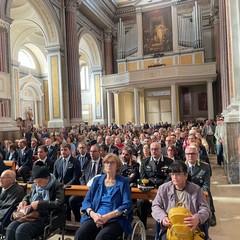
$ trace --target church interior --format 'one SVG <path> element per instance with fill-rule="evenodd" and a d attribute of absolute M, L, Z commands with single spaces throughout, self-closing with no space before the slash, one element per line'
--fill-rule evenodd
<path fill-rule="evenodd" d="M 78 124 L 86 125 L 115 123 L 119 125 L 131 122 L 136 124 L 166 122 L 174 124 L 184 121 L 214 119 L 220 115 L 224 117 L 224 144 L 225 172 L 230 183 L 239 183 L 240 130 L 239 119 L 240 121 L 239 106 L 240 99 L 239 62 L 240 55 L 239 38 L 240 24 L 239 20 L 240 4 L 238 0 L 113 0 L 104 1 L 82 0 L 1 0 L 0 7 L 0 140 L 19 138 L 19 123 L 32 124 L 36 127 L 46 127 L 53 130 Z"/>

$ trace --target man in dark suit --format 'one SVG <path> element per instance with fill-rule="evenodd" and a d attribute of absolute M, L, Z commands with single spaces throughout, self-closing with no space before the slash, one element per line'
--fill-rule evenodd
<path fill-rule="evenodd" d="M 90 149 L 90 157 L 91 157 L 90 161 L 83 170 L 82 175 L 80 179 L 80 184 L 83 185 L 87 185 L 87 184 L 93 177 L 102 172 L 102 160 L 100 156 L 100 150 L 98 145 L 92 145 Z M 79 222 L 81 218 L 80 211 L 81 204 L 83 200 L 83 197 L 79 196 L 71 196 L 69 200 L 69 204 L 74 215 L 76 223 L 77 222 Z"/>
<path fill-rule="evenodd" d="M 16 145 L 14 144 L 10 144 L 9 146 L 9 150 L 6 154 L 5 160 L 12 160 L 16 162 L 17 161 L 18 153 L 16 147 Z"/>
<path fill-rule="evenodd" d="M 133 155 L 137 157 L 140 156 L 144 155 L 143 154 L 143 146 L 140 141 L 138 137 L 136 136 L 135 135 L 133 142 L 133 149 L 132 147 L 133 151 Z"/>
<path fill-rule="evenodd" d="M 109 148 L 109 153 L 113 153 L 117 155 L 119 155 L 118 150 L 118 148 L 113 145 L 113 141 L 111 135 L 110 137 L 109 135 L 105 137 L 105 143 Z"/>
<path fill-rule="evenodd" d="M 122 156 L 123 164 L 120 170 L 120 174 L 128 179 L 130 185 L 137 185 L 137 181 L 139 178 L 139 163 L 132 159 L 133 155 L 133 152 L 131 148 L 127 146 L 122 149 Z"/>
<path fill-rule="evenodd" d="M 100 156 L 100 150 L 98 146 L 96 145 L 92 145 L 90 149 L 90 154 L 91 158 L 90 162 L 84 170 L 82 175 L 80 179 L 81 186 L 82 185 L 87 185 L 88 181 L 92 179 L 93 177 L 102 172 L 102 160 Z"/>
<path fill-rule="evenodd" d="M 90 162 L 91 157 L 89 153 L 88 151 L 87 153 L 87 147 L 85 143 L 81 142 L 78 145 L 77 150 L 79 153 L 76 158 L 78 161 L 79 159 L 81 171 L 82 172 Z"/>
<path fill-rule="evenodd" d="M 168 169 L 171 164 L 173 161 L 172 159 L 163 156 L 162 153 L 161 145 L 157 142 L 153 142 L 150 146 L 151 157 L 147 158 L 146 159 L 142 161 L 140 172 L 140 179 L 142 180 L 147 178 L 149 182 L 148 185 L 157 188 L 162 184 L 170 180 L 170 178 L 168 174 Z M 147 200 L 139 200 L 137 201 L 138 213 L 139 217 L 143 223 L 146 228 L 147 221 L 148 211 L 151 205 L 149 201 Z"/>
<path fill-rule="evenodd" d="M 38 159 L 38 150 L 37 152 L 38 148 L 38 142 L 36 138 L 32 138 L 31 141 L 31 147 L 33 154 L 33 159 L 34 161 Z"/>
<path fill-rule="evenodd" d="M 79 185 L 79 179 L 81 175 L 80 164 L 78 160 L 71 155 L 71 145 L 67 143 L 62 143 L 60 147 L 60 151 L 61 155 L 59 159 L 54 163 L 54 168 L 53 173 L 58 180 L 62 183 L 68 185 Z M 71 221 L 71 210 L 69 201 L 70 197 L 69 196 L 65 196 L 65 202 L 67 205 L 67 220 Z"/>
<path fill-rule="evenodd" d="M 27 178 L 27 173 L 31 171 L 32 169 L 33 162 L 32 158 L 33 154 L 31 148 L 30 149 L 27 145 L 27 141 L 25 139 L 21 139 L 18 144 L 19 144 L 19 149 L 17 162 L 16 169 L 17 173 L 21 175 L 23 179 L 24 182 L 26 183 L 28 179 Z"/>
<path fill-rule="evenodd" d="M 213 125 L 212 124 L 210 120 L 206 120 L 206 122 L 204 126 L 203 127 L 202 131 L 202 135 L 206 140 L 209 146 L 209 153 L 215 154 L 215 149 L 214 138 L 215 130 L 215 126 Z"/>
<path fill-rule="evenodd" d="M 50 172 L 50 173 L 54 173 L 53 172 L 54 161 L 53 160 L 48 158 L 48 150 L 47 146 L 43 145 L 40 145 L 38 148 L 38 159 L 35 163 L 38 161 L 42 161 L 48 168 Z"/>
<path fill-rule="evenodd" d="M 63 183 L 63 184 L 72 185 L 78 185 L 79 183 L 79 179 L 81 174 L 79 161 L 71 155 L 71 145 L 67 143 L 63 143 L 60 147 L 61 156 L 60 157 L 55 163 L 54 165 L 54 169 L 53 173 L 59 181 Z"/>
<path fill-rule="evenodd" d="M 52 145 L 52 140 L 49 138 L 48 137 L 45 141 L 46 145 L 48 149 L 48 158 L 55 162 L 57 159 L 57 149 L 56 147 Z"/>
<path fill-rule="evenodd" d="M 16 180 L 16 173 L 11 170 L 6 170 L 1 174 L 0 181 L 0 221 L 1 223 L 3 219 L 9 209 L 20 202 L 21 202 L 25 194 L 24 189 L 20 186 L 19 185 Z"/>

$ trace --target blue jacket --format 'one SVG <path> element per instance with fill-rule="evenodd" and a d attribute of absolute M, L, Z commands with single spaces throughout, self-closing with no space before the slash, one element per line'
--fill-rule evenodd
<path fill-rule="evenodd" d="M 131 224 L 128 218 L 123 215 L 128 215 L 132 209 L 132 202 L 131 193 L 128 181 L 127 179 L 119 175 L 116 175 L 116 183 L 115 183 L 111 201 L 113 204 L 113 209 L 116 209 L 120 211 L 120 212 L 124 212 L 124 214 L 116 218 L 122 229 L 126 234 L 131 234 L 132 230 Z M 86 209 L 91 208 L 95 211 L 97 211 L 98 210 L 103 192 L 104 180 L 106 176 L 106 174 L 104 174 L 100 176 L 95 178 L 82 204 L 81 212 L 86 212 Z M 88 217 L 86 213 L 81 219 L 81 223 L 82 223 L 88 219 L 89 219 L 89 215 Z"/>

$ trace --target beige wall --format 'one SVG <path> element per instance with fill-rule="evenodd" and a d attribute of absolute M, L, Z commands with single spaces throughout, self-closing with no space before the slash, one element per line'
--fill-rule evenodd
<path fill-rule="evenodd" d="M 134 122 L 135 119 L 134 115 L 133 92 L 122 92 L 120 93 L 119 94 L 119 122 L 120 124 L 124 124 L 130 121 L 133 122 Z"/>

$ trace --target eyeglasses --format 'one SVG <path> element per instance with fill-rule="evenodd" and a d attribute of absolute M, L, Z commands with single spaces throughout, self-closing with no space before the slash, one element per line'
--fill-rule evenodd
<path fill-rule="evenodd" d="M 112 165 L 116 164 L 116 162 L 114 161 L 105 161 L 104 164 L 109 165 L 107 164 Z"/>
<path fill-rule="evenodd" d="M 171 177 L 174 176 L 178 177 L 179 176 L 185 175 L 186 174 L 182 172 L 179 172 L 175 173 L 169 173 L 169 174 Z"/>
<path fill-rule="evenodd" d="M 185 153 L 186 156 L 193 155 L 197 155 L 197 153 Z"/>

